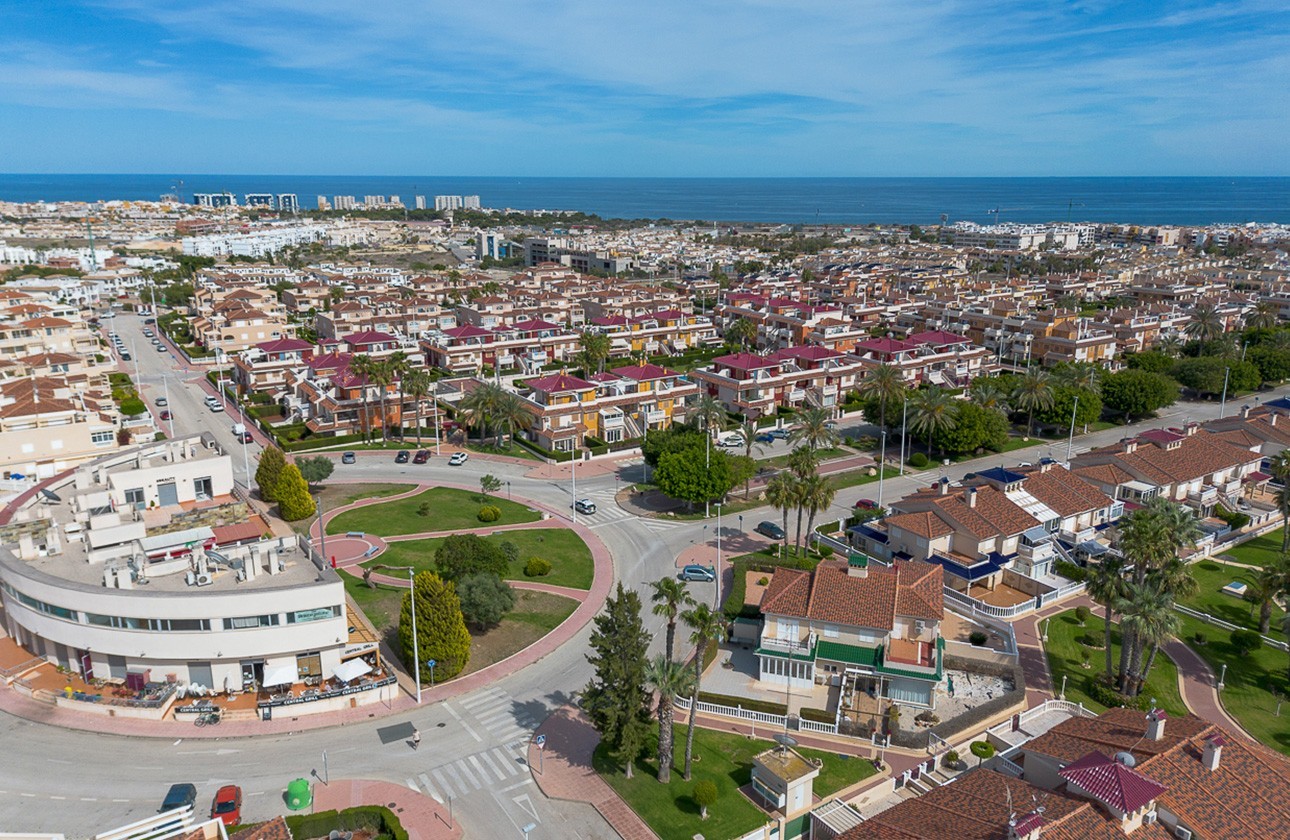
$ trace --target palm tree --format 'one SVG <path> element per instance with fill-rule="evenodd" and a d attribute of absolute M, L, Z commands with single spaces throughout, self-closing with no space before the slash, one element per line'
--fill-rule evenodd
<path fill-rule="evenodd" d="M 1075 363 L 1062 365 L 1054 371 L 1053 379 L 1059 385 L 1079 391 L 1095 394 L 1100 393 L 1101 368 L 1089 363 Z"/>
<path fill-rule="evenodd" d="M 1133 631 L 1135 638 L 1141 640 L 1135 654 L 1131 670 L 1135 675 L 1132 679 L 1130 696 L 1136 696 L 1147 679 L 1159 648 L 1178 632 L 1180 620 L 1174 608 L 1174 601 L 1167 592 L 1149 585 L 1135 594 L 1134 610 L 1123 618 L 1122 624 Z M 1151 650 L 1143 667 L 1139 668 L 1143 644 L 1151 644 Z"/>
<path fill-rule="evenodd" d="M 652 584 L 651 600 L 654 602 L 653 613 L 666 618 L 667 622 L 665 650 L 667 659 L 671 661 L 674 655 L 674 644 L 676 624 L 682 610 L 693 604 L 687 586 L 677 578 L 668 576 L 660 579 Z"/>
<path fill-rule="evenodd" d="M 838 441 L 838 435 L 831 425 L 830 414 L 828 410 L 821 408 L 812 408 L 799 412 L 797 425 L 789 436 L 789 443 L 805 443 L 813 452 L 817 449 L 831 447 Z"/>
<path fill-rule="evenodd" d="M 398 407 L 399 420 L 400 440 L 403 436 L 404 419 L 403 414 L 403 406 L 404 388 L 403 381 L 410 368 L 407 356 L 403 351 L 397 351 L 386 359 L 386 363 L 392 382 L 395 387 L 396 403 Z"/>
<path fill-rule="evenodd" d="M 820 512 L 825 511 L 831 506 L 836 496 L 836 488 L 825 478 L 816 473 L 801 483 L 801 497 L 803 505 L 808 513 L 807 534 L 807 547 L 809 547 L 809 535 L 813 533 L 816 517 Z M 799 545 L 798 550 L 800 555 L 803 548 Z"/>
<path fill-rule="evenodd" d="M 590 376 L 594 373 L 603 371 L 604 364 L 610 353 L 611 345 L 609 337 L 602 333 L 586 331 L 579 336 L 580 349 L 578 355 L 586 376 Z"/>
<path fill-rule="evenodd" d="M 420 420 L 422 402 L 431 391 L 433 382 L 428 372 L 422 368 L 411 368 L 402 379 L 402 388 L 404 393 L 413 398 L 414 417 L 417 445 L 420 446 L 422 437 Z"/>
<path fill-rule="evenodd" d="M 765 493 L 767 501 L 774 509 L 782 512 L 782 525 L 785 537 L 782 543 L 786 553 L 787 545 L 788 521 L 790 509 L 794 506 L 798 493 L 797 488 L 798 480 L 794 473 L 788 470 L 778 472 L 772 477 L 767 484 Z"/>
<path fill-rule="evenodd" d="M 911 415 L 908 426 L 917 434 L 922 434 L 927 440 L 929 457 L 932 452 L 934 440 L 937 434 L 951 430 L 957 425 L 955 399 L 937 386 L 917 391 L 910 405 Z"/>
<path fill-rule="evenodd" d="M 1290 484 L 1290 449 L 1285 449 L 1275 455 L 1270 460 L 1270 468 L 1269 472 L 1283 484 Z"/>
<path fill-rule="evenodd" d="M 1127 593 L 1123 559 L 1117 556 L 1106 553 L 1101 563 L 1091 568 L 1087 583 L 1087 590 L 1090 597 L 1105 608 L 1105 640 L 1104 644 L 1106 672 L 1106 679 L 1110 682 L 1113 665 L 1111 640 L 1114 609 Z"/>
<path fill-rule="evenodd" d="M 1193 307 L 1191 314 L 1191 320 L 1185 328 L 1185 333 L 1190 337 L 1198 341 L 1203 352 L 1206 344 L 1224 332 L 1223 320 L 1215 306 L 1206 302 Z"/>
<path fill-rule="evenodd" d="M 886 428 L 886 416 L 888 405 L 901 400 L 905 396 L 906 386 L 902 374 L 898 368 L 888 364 L 881 364 L 867 371 L 858 388 L 859 393 L 866 398 L 876 398 L 879 405 L 879 428 Z"/>
<path fill-rule="evenodd" d="M 1156 349 L 1163 354 L 1172 358 L 1177 358 L 1182 352 L 1183 343 L 1176 334 L 1171 334 L 1157 341 Z"/>
<path fill-rule="evenodd" d="M 360 389 L 364 419 L 363 426 L 365 440 L 370 440 L 370 417 L 367 396 L 367 390 L 377 363 L 373 358 L 366 354 L 356 354 L 350 359 L 349 368 L 351 373 L 362 380 Z"/>
<path fill-rule="evenodd" d="M 508 392 L 502 392 L 497 398 L 493 406 L 493 420 L 498 432 L 496 444 L 500 449 L 503 434 L 513 439 L 516 429 L 526 427 L 533 421 L 533 416 L 524 400 L 519 395 Z"/>
<path fill-rule="evenodd" d="M 1247 595 L 1251 602 L 1259 606 L 1259 632 L 1266 635 L 1269 631 L 1275 600 L 1290 588 L 1290 555 L 1284 554 L 1274 562 L 1258 570 L 1255 574 Z"/>
<path fill-rule="evenodd" d="M 1253 328 L 1264 329 L 1270 329 L 1276 326 L 1280 321 L 1279 310 L 1277 306 L 1271 302 L 1266 300 L 1256 303 L 1253 312 L 1246 318 L 1246 325 Z"/>
<path fill-rule="evenodd" d="M 1275 500 L 1279 510 L 1282 514 L 1286 524 L 1283 528 L 1283 540 L 1282 553 L 1290 552 L 1290 483 L 1286 483 L 1275 492 Z"/>
<path fill-rule="evenodd" d="M 1008 392 L 995 379 L 985 378 L 980 378 L 973 381 L 970 387 L 969 398 L 977 405 L 983 408 L 994 410 L 1006 415 L 1010 409 Z"/>
<path fill-rule="evenodd" d="M 669 782 L 673 763 L 674 715 L 674 697 L 689 695 L 694 687 L 695 677 L 686 664 L 674 661 L 660 654 L 647 664 L 645 674 L 646 680 L 658 694 L 656 712 L 659 725 L 658 748 L 658 781 L 665 784 Z M 692 706 L 690 718 L 693 722 L 695 711 Z"/>
<path fill-rule="evenodd" d="M 505 392 L 493 383 L 479 383 L 458 402 L 458 418 L 468 427 L 476 426 L 480 427 L 480 442 L 484 443 L 489 428 L 493 422 L 494 410 L 499 398 Z"/>
<path fill-rule="evenodd" d="M 1035 411 L 1050 409 L 1054 403 L 1054 395 L 1048 372 L 1041 368 L 1035 367 L 1027 369 L 1013 395 L 1013 401 L 1017 408 L 1028 413 L 1028 435 L 1033 436 L 1034 432 L 1033 422 Z"/>
<path fill-rule="evenodd" d="M 739 317 L 732 322 L 724 329 L 724 336 L 728 344 L 737 344 L 742 350 L 747 350 L 750 344 L 755 346 L 757 338 L 757 327 L 749 318 Z"/>
<path fill-rule="evenodd" d="M 724 405 L 715 397 L 710 394 L 703 394 L 693 406 L 692 413 L 696 421 L 700 423 L 705 433 L 706 440 L 705 457 L 710 457 L 713 426 L 719 430 L 724 427 L 727 417 Z"/>
<path fill-rule="evenodd" d="M 374 362 L 370 377 L 379 390 L 381 433 L 382 442 L 387 438 L 388 420 L 386 402 L 388 389 L 395 379 L 395 363 L 391 357 Z"/>
<path fill-rule="evenodd" d="M 696 647 L 694 659 L 694 678 L 691 699 L 691 706 L 687 726 L 684 774 L 686 782 L 691 779 L 693 737 L 697 715 L 697 703 L 701 688 L 701 682 L 707 648 L 710 643 L 721 640 L 724 634 L 725 626 L 724 616 L 713 610 L 707 603 L 698 603 L 682 615 L 682 619 L 692 630 L 690 640 Z"/>
<path fill-rule="evenodd" d="M 759 453 L 765 449 L 756 442 L 756 437 L 759 431 L 758 426 L 756 421 L 751 419 L 745 419 L 740 428 L 744 443 L 744 455 L 749 458 L 753 458 L 753 450 L 756 449 Z M 749 498 L 751 478 L 751 474 L 745 483 L 745 499 Z"/>

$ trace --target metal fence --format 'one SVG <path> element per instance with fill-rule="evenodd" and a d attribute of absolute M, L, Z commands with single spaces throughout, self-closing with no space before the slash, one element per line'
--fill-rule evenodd
<path fill-rule="evenodd" d="M 1247 629 L 1178 603 L 1174 603 L 1174 609 L 1186 615 L 1198 619 L 1212 625 L 1231 631 Z M 1290 644 L 1276 640 L 1260 634 L 1263 643 L 1282 651 L 1290 651 Z"/>

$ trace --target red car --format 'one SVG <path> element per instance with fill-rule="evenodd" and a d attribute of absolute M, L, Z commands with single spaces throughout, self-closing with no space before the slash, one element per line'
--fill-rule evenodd
<path fill-rule="evenodd" d="M 213 802 L 211 812 L 211 818 L 218 818 L 227 826 L 237 825 L 241 823 L 240 810 L 242 802 L 242 793 L 240 787 L 235 785 L 228 785 L 218 789 Z"/>
<path fill-rule="evenodd" d="M 171 411 L 167 409 L 160 412 L 160 419 L 164 421 L 168 421 L 172 419 L 173 415 Z"/>
<path fill-rule="evenodd" d="M 877 502 L 871 499 L 864 498 L 859 500 L 855 503 L 854 508 L 860 510 L 875 510 L 879 508 Z"/>

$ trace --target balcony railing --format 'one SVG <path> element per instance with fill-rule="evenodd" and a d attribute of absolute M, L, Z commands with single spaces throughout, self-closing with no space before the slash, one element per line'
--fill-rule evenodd
<path fill-rule="evenodd" d="M 810 633 L 805 639 L 788 640 L 767 636 L 762 637 L 759 644 L 760 648 L 773 651 L 781 651 L 791 654 L 806 654 L 814 649 L 816 642 L 816 637 L 815 633 Z"/>

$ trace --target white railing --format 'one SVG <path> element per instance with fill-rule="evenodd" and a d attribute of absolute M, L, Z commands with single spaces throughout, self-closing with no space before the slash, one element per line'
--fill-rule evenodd
<path fill-rule="evenodd" d="M 1230 631 L 1248 629 L 1217 618 L 1206 613 L 1194 609 L 1181 604 L 1175 603 L 1174 608 L 1185 615 L 1199 619 L 1208 624 L 1214 625 Z M 1276 649 L 1283 651 L 1290 651 L 1290 644 L 1259 634 L 1262 642 Z"/>
<path fill-rule="evenodd" d="M 838 734 L 837 725 L 825 723 L 809 720 L 805 718 L 799 718 L 799 729 L 803 731 L 819 732 L 829 734 Z"/>
<path fill-rule="evenodd" d="M 1021 604 L 1008 607 L 1001 607 L 987 604 L 955 590 L 948 586 L 944 586 L 944 593 L 946 597 L 955 602 L 972 610 L 973 615 L 984 615 L 1001 618 L 1012 618 L 1034 611 L 1036 605 L 1034 599 L 1029 599 Z"/>
<path fill-rule="evenodd" d="M 1001 755 L 997 755 L 994 759 L 993 769 L 1016 778 L 1022 778 L 1024 771 L 1022 767 Z"/>
<path fill-rule="evenodd" d="M 787 725 L 786 716 L 745 709 L 741 707 L 732 707 L 699 701 L 696 705 L 698 712 L 742 719 L 783 727 Z M 691 707 L 691 699 L 679 696 L 674 699 L 674 705 L 688 712 Z"/>
<path fill-rule="evenodd" d="M 1068 584 L 1064 586 L 1060 587 L 1056 590 L 1056 598 L 1060 599 L 1076 593 L 1081 592 L 1087 589 L 1087 582 L 1081 581 Z"/>

